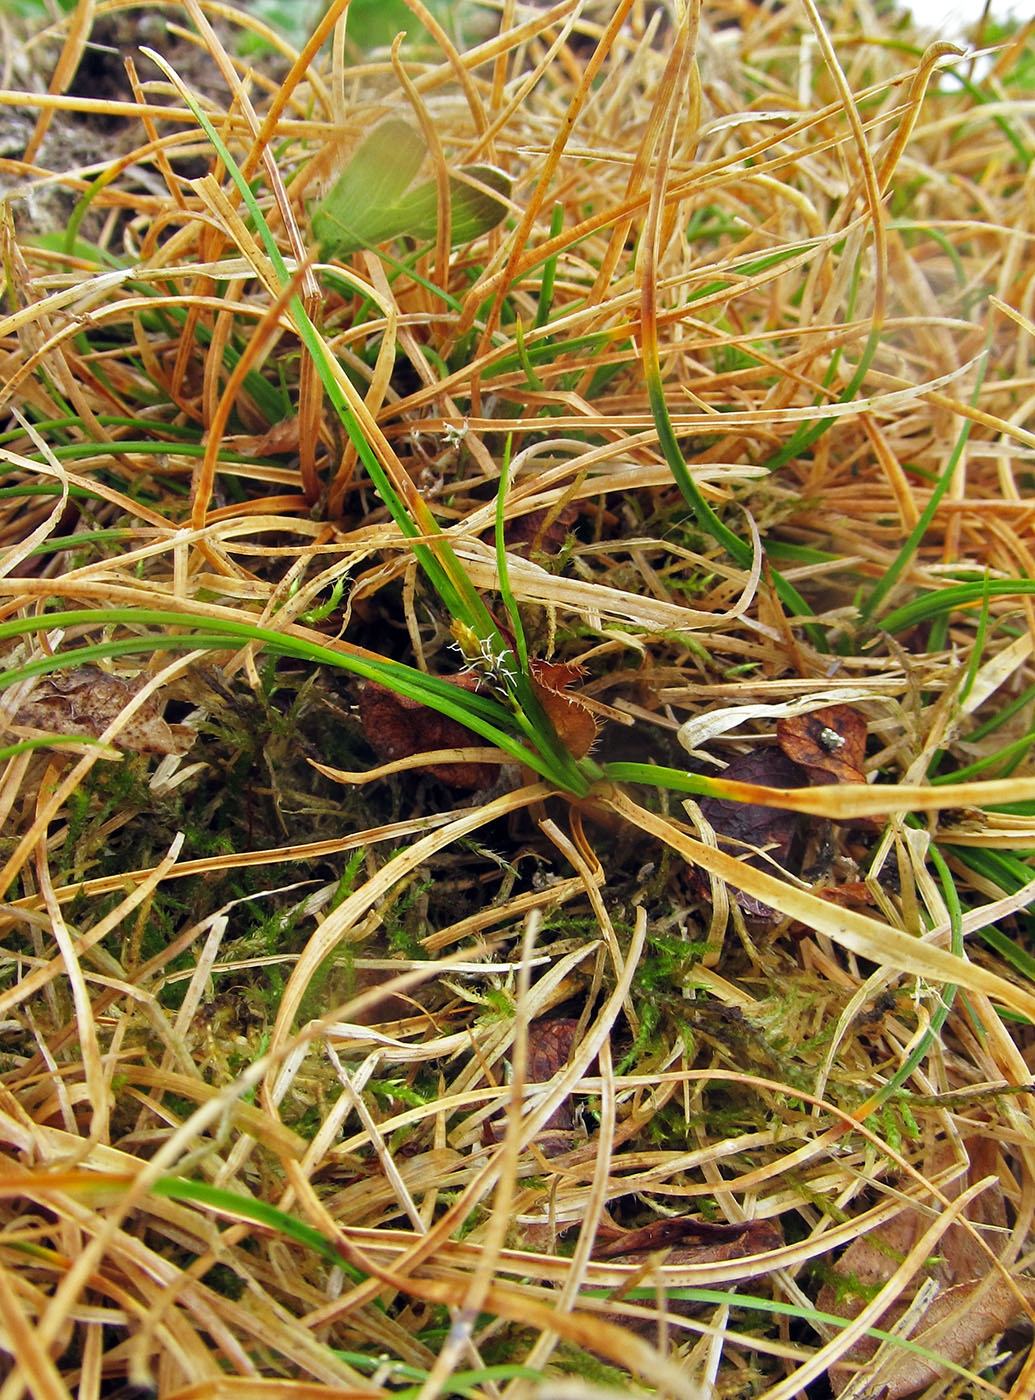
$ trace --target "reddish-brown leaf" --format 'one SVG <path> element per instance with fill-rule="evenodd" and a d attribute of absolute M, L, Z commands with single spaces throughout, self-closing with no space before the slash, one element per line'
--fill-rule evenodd
<path fill-rule="evenodd" d="M 402 696 L 375 682 L 367 682 L 359 695 L 359 714 L 365 738 L 382 761 L 387 762 L 434 750 L 471 747 L 479 738 L 465 726 L 414 699 Z M 498 774 L 498 767 L 483 763 L 448 762 L 428 765 L 426 772 L 450 786 L 469 792 L 490 786 Z M 481 679 L 472 673 L 458 676 L 442 678 L 461 689 L 476 692 Z"/>
<path fill-rule="evenodd" d="M 295 453 L 299 450 L 300 427 L 299 417 L 297 415 L 276 422 L 262 435 L 238 435 L 231 439 L 234 449 L 240 453 L 262 457 Z"/>
<path fill-rule="evenodd" d="M 838 905 L 844 908 L 864 910 L 875 903 L 874 895 L 864 881 L 848 881 L 840 885 L 815 888 L 814 892 L 825 901 Z"/>
<path fill-rule="evenodd" d="M 594 1257 L 616 1263 L 643 1266 L 650 1263 L 652 1255 L 662 1253 L 661 1263 L 667 1266 L 720 1263 L 765 1253 L 781 1247 L 784 1242 L 779 1228 L 770 1221 L 761 1220 L 729 1225 L 718 1225 L 685 1218 L 674 1218 L 655 1222 L 642 1229 L 624 1232 L 594 1249 Z M 701 1305 L 685 1298 L 667 1298 L 662 1291 L 658 1300 L 667 1314 L 676 1317 L 690 1317 L 701 1311 Z M 658 1321 L 643 1317 L 621 1316 L 621 1324 L 638 1335 L 657 1336 Z M 640 1307 L 651 1306 L 651 1300 L 641 1298 L 636 1300 Z"/>
<path fill-rule="evenodd" d="M 124 678 L 110 674 L 95 666 L 88 665 L 52 673 L 42 679 L 27 701 L 20 706 L 13 720 L 15 724 L 62 735 L 98 738 L 146 682 L 146 677 Z M 197 737 L 187 726 L 167 723 L 161 715 L 162 705 L 160 697 L 151 697 L 112 740 L 117 747 L 141 753 L 160 754 L 185 753 Z"/>
<path fill-rule="evenodd" d="M 701 810 L 718 835 L 727 838 L 723 845 L 736 842 L 770 849 L 774 857 L 782 863 L 786 860 L 797 829 L 798 814 L 767 806 L 709 797 L 700 800 Z M 805 786 L 805 775 L 802 769 L 777 747 L 755 748 L 747 753 L 734 756 L 721 776 L 728 780 L 783 789 Z"/>
<path fill-rule="evenodd" d="M 798 814 L 762 805 L 705 797 L 699 803 L 703 814 L 716 833 L 720 846 L 757 868 L 766 869 L 770 862 L 744 850 L 748 845 L 765 850 L 770 860 L 787 869 L 793 868 L 792 848 L 800 831 L 801 819 Z M 751 750 L 732 759 L 722 775 L 727 779 L 779 788 L 807 786 L 805 771 L 778 748 L 769 747 Z M 738 904 L 752 918 L 772 920 L 779 917 L 768 905 L 741 891 L 730 891 Z M 711 887 L 705 876 L 695 868 L 692 879 L 697 890 L 707 898 Z"/>
<path fill-rule="evenodd" d="M 536 1022 L 529 1028 L 526 1073 L 528 1084 L 545 1084 L 567 1064 L 573 1047 L 578 1020 L 560 1017 Z M 547 1120 L 535 1141 L 544 1156 L 551 1157 L 571 1149 L 575 1138 L 576 1118 L 570 1100 L 565 1099 Z M 498 1123 L 486 1123 L 483 1139 L 487 1144 L 499 1141 L 504 1133 Z"/>
<path fill-rule="evenodd" d="M 545 509 L 531 512 L 506 522 L 504 532 L 506 546 L 509 551 L 529 557 L 539 554 L 555 556 L 563 546 L 570 528 L 578 517 L 578 507 L 570 502 L 556 512 Z"/>
<path fill-rule="evenodd" d="M 574 1044 L 578 1021 L 572 1018 L 557 1018 L 532 1024 L 529 1032 L 527 1058 L 527 1077 L 529 1083 L 546 1083 L 567 1064 Z M 545 1156 L 551 1156 L 567 1150 L 572 1146 L 576 1122 L 575 1115 L 570 1099 L 565 1099 L 548 1119 L 537 1142 Z"/>
<path fill-rule="evenodd" d="M 536 1084 L 548 1082 L 568 1061 L 573 1047 L 578 1021 L 573 1018 L 560 1017 L 536 1022 L 530 1028 L 528 1039 L 527 1060 L 527 1078 L 529 1083 Z"/>
<path fill-rule="evenodd" d="M 530 681 L 537 698 L 554 726 L 561 741 L 574 757 L 581 758 L 588 753 L 596 738 L 596 722 L 584 703 L 575 696 L 565 694 L 567 687 L 583 673 L 578 665 L 546 662 L 532 659 L 529 663 Z"/>
<path fill-rule="evenodd" d="M 816 785 L 835 783 L 862 783 L 866 781 L 862 766 L 865 757 L 866 723 L 860 712 L 847 705 L 837 704 L 802 715 L 779 719 L 777 723 L 777 739 L 786 756 L 805 769 L 810 783 Z"/>
<path fill-rule="evenodd" d="M 615 1260 L 626 1263 L 643 1263 L 643 1256 L 667 1249 L 665 1264 L 721 1262 L 767 1252 L 782 1247 L 783 1237 L 777 1226 L 766 1220 L 727 1224 L 715 1224 L 685 1217 L 658 1220 L 641 1229 L 626 1231 L 598 1245 L 593 1252 L 595 1258 Z"/>
<path fill-rule="evenodd" d="M 1035 1280 L 1025 1276 L 1016 1276 L 1009 1282 L 998 1275 L 986 1277 L 950 1288 L 935 1297 L 924 1315 L 922 1329 L 914 1332 L 910 1340 L 928 1349 L 941 1359 L 966 1366 L 979 1347 L 1015 1324 L 1028 1322 L 1028 1310 L 1035 1306 Z M 922 1356 L 904 1352 L 892 1353 L 889 1364 L 880 1369 L 879 1393 L 883 1400 L 902 1400 L 923 1390 L 945 1375 L 945 1368 Z"/>

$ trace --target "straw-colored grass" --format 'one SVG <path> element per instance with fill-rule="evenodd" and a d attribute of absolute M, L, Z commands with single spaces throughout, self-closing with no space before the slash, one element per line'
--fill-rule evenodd
<path fill-rule="evenodd" d="M 0 1033 L 0 1400 L 156 1392 L 164 1397 L 581 1396 L 651 1391 L 671 1396 L 1031 1395 L 1032 1247 L 1035 793 L 1032 50 L 1023 33 L 976 63 L 867 4 L 650 9 L 640 1 L 410 13 L 406 44 L 360 54 L 341 0 L 300 49 L 227 4 L 81 3 L 27 39 L 2 17 L 0 634 L 3 675 Z M 359 143 L 389 114 L 422 131 L 442 215 L 461 166 L 496 165 L 515 181 L 505 220 L 452 247 L 449 231 L 320 261 L 312 212 Z M 778 790 L 776 722 L 842 703 L 866 726 L 865 781 Z M 736 847 L 716 841 L 716 796 L 798 812 L 790 856 L 767 825 Z M 357 701 L 372 678 L 430 705 L 361 722 Z M 493 775 L 470 792 L 445 785 L 431 765 L 469 761 Z M 421 739 L 433 711 L 470 721 L 471 740 Z M 591 755 L 571 742 L 582 698 L 600 729 Z M 563 695 L 543 682 L 545 660 L 584 668 Z M 463 669 L 482 674 L 480 696 L 434 680 Z M 704 1222 L 675 1249 L 663 1221 Z M 614 1240 L 653 1225 L 638 1253 Z"/>

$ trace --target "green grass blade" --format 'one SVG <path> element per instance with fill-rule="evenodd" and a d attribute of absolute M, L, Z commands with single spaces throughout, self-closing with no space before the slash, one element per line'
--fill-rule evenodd
<path fill-rule="evenodd" d="M 1035 579 L 1015 578 L 1011 579 L 991 579 L 986 582 L 951 585 L 927 593 L 888 614 L 880 624 L 881 629 L 889 633 L 904 631 L 931 620 L 984 602 L 985 597 L 1028 595 L 1035 593 Z"/>
<path fill-rule="evenodd" d="M 656 344 L 653 337 L 645 336 L 643 350 L 646 385 L 653 419 L 662 451 L 682 494 L 702 529 L 726 550 L 741 567 L 750 569 L 754 563 L 753 548 L 724 524 L 704 497 L 687 466 L 680 449 L 665 397 Z M 774 587 L 781 602 L 796 617 L 812 616 L 812 610 L 795 588 L 774 568 L 771 572 Z M 815 644 L 825 650 L 825 640 L 817 627 L 809 630 Z"/>
<path fill-rule="evenodd" d="M 209 618 L 159 609 L 114 609 L 70 611 L 0 623 L 0 640 L 60 626 L 125 624 L 169 628 L 177 630 L 117 639 L 79 648 L 34 661 L 0 675 L 0 691 L 21 679 L 117 656 L 166 650 L 225 649 L 251 641 L 259 642 L 271 654 L 288 656 L 346 671 L 381 684 L 461 723 L 562 789 L 585 793 L 590 785 L 569 754 L 555 741 L 556 748 L 530 749 L 514 731 L 515 723 L 532 738 L 540 737 L 525 718 L 485 695 L 477 695 L 397 662 L 355 655 L 243 622 Z M 185 632 L 181 629 L 193 622 L 202 630 Z"/>
<path fill-rule="evenodd" d="M 505 447 L 496 502 L 495 531 L 495 545 L 500 594 L 509 619 L 515 642 L 518 658 L 522 671 L 528 672 L 528 652 L 519 610 L 510 581 L 505 542 L 505 505 L 513 435 L 508 435 Z"/>
<path fill-rule="evenodd" d="M 938 994 L 938 1001 L 924 1032 L 906 1058 L 891 1077 L 867 1102 L 867 1106 L 874 1112 L 895 1095 L 927 1057 L 936 1042 L 949 1015 L 958 992 L 957 985 L 945 983 Z M 957 891 L 947 864 L 936 846 L 932 843 L 929 854 L 939 878 L 950 919 L 950 950 L 955 956 L 962 957 L 964 953 L 962 911 Z"/>
<path fill-rule="evenodd" d="M 552 304 L 558 259 L 557 252 L 549 256 L 544 264 L 534 325 L 536 329 L 542 329 L 548 325 Z M 552 212 L 549 238 L 551 242 L 557 238 L 563 228 L 564 216 L 563 204 L 556 203 Z"/>
<path fill-rule="evenodd" d="M 917 522 L 895 560 L 874 586 L 861 611 L 861 622 L 865 626 L 870 623 L 875 613 L 910 563 L 927 532 L 936 512 L 950 485 L 966 445 L 972 426 L 972 420 L 968 418 L 963 422 L 953 451 L 946 466 Z M 971 398 L 971 406 L 977 406 L 988 365 L 988 348 L 981 358 L 976 387 Z"/>
<path fill-rule="evenodd" d="M 314 361 L 324 387 L 374 485 L 401 531 L 413 542 L 413 550 L 447 609 L 456 616 L 492 629 L 492 622 L 470 584 L 457 586 L 464 573 L 430 512 L 424 507 L 417 521 L 399 496 L 365 436 L 338 383 L 326 346 L 310 319 L 297 292 L 291 297 L 290 306 L 298 333 Z M 225 166 L 255 226 L 282 287 L 288 287 L 292 278 L 251 188 L 210 119 L 176 75 L 173 69 L 152 49 L 142 49 L 175 84 Z M 436 546 L 446 566 L 427 543 L 420 541 L 422 535 L 438 536 Z M 414 494 L 413 506 L 424 506 Z"/>
<path fill-rule="evenodd" d="M 341 1268 L 354 1283 L 364 1282 L 368 1276 L 359 1270 L 318 1230 L 265 1202 L 203 1182 L 165 1176 L 157 1179 L 151 1186 L 152 1194 L 159 1197 L 207 1206 L 220 1213 L 235 1218 L 243 1218 L 283 1235 L 312 1250 L 329 1263 Z"/>
<path fill-rule="evenodd" d="M 413 541 L 414 552 L 453 619 L 463 622 L 467 634 L 488 645 L 493 655 L 504 658 L 508 650 L 492 616 L 474 588 L 432 514 L 414 490 L 406 504 L 402 501 L 370 446 L 344 396 L 330 361 L 328 348 L 310 320 L 297 292 L 290 303 L 298 332 L 315 363 L 328 396 L 342 420 L 373 482 L 403 533 Z M 526 679 L 520 676 L 507 689 L 515 701 L 517 723 L 542 753 L 555 781 L 575 792 L 588 791 L 588 781 L 558 739 L 549 720 Z M 287 267 L 249 186 L 215 128 L 169 66 L 151 50 L 144 50 L 176 85 L 224 163 L 262 239 L 264 247 L 283 286 L 291 281 Z M 432 538 L 433 544 L 417 539 L 421 535 Z"/>

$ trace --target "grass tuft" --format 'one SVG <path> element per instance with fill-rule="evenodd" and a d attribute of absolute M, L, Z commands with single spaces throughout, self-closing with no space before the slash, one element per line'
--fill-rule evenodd
<path fill-rule="evenodd" d="M 80 5 L 24 11 L 0 4 L 2 156 L 0 354 L 0 969 L 0 1238 L 6 1393 L 97 1396 L 146 1385 L 163 1395 L 563 1397 L 744 1395 L 1025 1393 L 1024 1328 L 1035 1314 L 1030 1228 L 1035 939 L 1035 462 L 1028 204 L 1032 37 L 1006 34 L 980 62 L 946 42 L 924 46 L 905 14 L 861 5 L 446 4 L 290 6 Z"/>

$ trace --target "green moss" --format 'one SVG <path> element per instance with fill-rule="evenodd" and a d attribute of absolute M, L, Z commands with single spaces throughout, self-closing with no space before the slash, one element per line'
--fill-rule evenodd
<path fill-rule="evenodd" d="M 553 1363 L 561 1373 L 579 1376 L 593 1384 L 624 1391 L 627 1384 L 628 1373 L 610 1364 L 598 1357 L 569 1343 L 561 1342 L 553 1355 Z"/>

